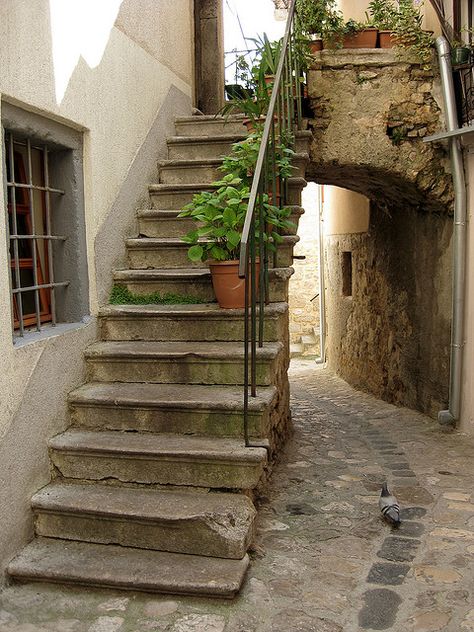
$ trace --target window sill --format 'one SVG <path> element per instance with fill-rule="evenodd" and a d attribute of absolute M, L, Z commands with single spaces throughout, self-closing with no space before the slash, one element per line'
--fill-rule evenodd
<path fill-rule="evenodd" d="M 23 337 L 15 337 L 13 341 L 13 347 L 17 349 L 34 344 L 60 336 L 73 331 L 84 329 L 91 325 L 96 319 L 90 316 L 85 316 L 80 322 L 70 323 L 60 323 L 53 327 L 52 325 L 44 325 L 41 331 L 27 331 Z"/>

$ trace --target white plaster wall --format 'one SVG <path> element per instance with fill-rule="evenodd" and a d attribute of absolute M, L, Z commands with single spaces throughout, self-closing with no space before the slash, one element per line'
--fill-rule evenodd
<path fill-rule="evenodd" d="M 369 206 L 369 200 L 364 196 L 358 193 L 338 187 L 330 186 L 324 186 L 324 193 L 323 211 L 324 217 L 324 231 L 326 235 L 347 234 L 367 232 L 369 224 L 370 211 Z"/>
<path fill-rule="evenodd" d="M 461 411 L 460 430 L 474 435 L 474 223 L 473 219 L 474 201 L 474 145 L 471 145 L 466 158 L 466 172 L 468 183 L 468 208 L 467 241 L 466 276 L 465 313 L 465 344 L 463 352 Z"/>
<path fill-rule="evenodd" d="M 137 186 L 135 157 L 142 155 L 152 129 L 162 129 L 157 124 L 164 108 L 170 121 L 170 93 L 177 114 L 190 113 L 193 69 L 193 25 L 192 0 L 63 0 L 51 0 L 51 6 L 68 3 L 74 17 L 61 25 L 64 32 L 53 32 L 49 0 L 11 0 L 0 3 L 0 99 L 59 121 L 84 132 L 84 162 L 85 208 L 91 318 L 75 326 L 61 327 L 44 335 L 29 334 L 20 345 L 12 342 L 7 243 L 5 238 L 0 239 L 0 326 L 0 531 L 0 572 L 7 561 L 30 536 L 32 527 L 29 499 L 34 491 L 49 481 L 49 470 L 46 443 L 48 438 L 63 429 L 67 423 L 66 393 L 85 380 L 82 355 L 85 347 L 97 337 L 95 317 L 99 307 L 98 296 L 106 295 L 112 271 L 97 276 L 103 262 L 97 261 L 96 236 L 101 235 L 99 252 L 124 253 L 123 237 L 134 225 L 135 206 L 121 210 L 119 231 L 112 214 L 121 191 L 133 175 L 131 186 Z M 98 17 L 100 12 L 115 5 L 118 10 L 108 28 Z M 0 233 L 5 236 L 6 210 L 3 203 L 0 215 Z M 56 60 L 70 61 L 70 76 L 63 74 Z M 147 145 L 147 169 L 156 164 L 156 157 Z M 0 200 L 4 200 L 3 178 L 0 178 Z M 62 76 L 65 92 L 57 84 Z"/>

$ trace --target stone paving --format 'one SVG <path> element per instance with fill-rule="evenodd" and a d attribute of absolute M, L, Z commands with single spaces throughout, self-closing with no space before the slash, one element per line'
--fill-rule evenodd
<path fill-rule="evenodd" d="M 464 435 L 443 433 L 436 422 L 410 410 L 394 407 L 357 391 L 310 360 L 297 360 L 292 363 L 291 376 L 295 431 L 261 501 L 258 530 L 250 572 L 241 595 L 232 602 L 37 585 L 9 586 L 0 595 L 0 632 L 351 632 L 368 630 L 474 632 L 474 441 Z M 402 526 L 395 531 L 380 519 L 377 502 L 382 481 L 387 479 L 402 505 Z"/>

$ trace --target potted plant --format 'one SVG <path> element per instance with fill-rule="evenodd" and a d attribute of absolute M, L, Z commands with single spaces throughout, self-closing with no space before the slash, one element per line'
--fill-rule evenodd
<path fill-rule="evenodd" d="M 216 187 L 214 191 L 205 191 L 195 195 L 191 203 L 185 206 L 179 217 L 186 217 L 194 219 L 199 223 L 199 227 L 187 233 L 182 239 L 189 245 L 188 256 L 191 261 L 205 261 L 209 262 L 214 290 L 220 307 L 225 308 L 240 308 L 244 306 L 245 298 L 245 282 L 238 275 L 241 235 L 247 211 L 251 188 L 231 172 L 212 185 Z M 289 209 L 282 210 L 269 203 L 268 194 L 263 194 L 263 204 L 266 224 L 282 228 L 288 227 L 288 219 Z M 270 237 L 267 231 L 263 237 L 268 249 L 272 251 L 281 240 L 281 236 L 274 232 Z"/>
<path fill-rule="evenodd" d="M 311 53 L 319 51 L 323 48 L 323 43 L 322 34 L 325 29 L 325 24 L 330 14 L 336 10 L 336 4 L 335 0 L 296 0 L 296 9 L 298 17 L 297 26 L 300 34 L 309 39 L 309 46 Z"/>
<path fill-rule="evenodd" d="M 377 44 L 377 39 L 378 29 L 368 23 L 364 23 L 358 22 L 353 19 L 349 19 L 344 25 L 342 32 L 343 36 L 342 44 L 343 48 L 375 48 Z"/>
<path fill-rule="evenodd" d="M 379 34 L 379 48 L 391 48 L 395 45 L 396 41 L 394 33 L 398 15 L 398 7 L 393 0 L 371 0 L 368 6 L 371 21 L 374 26 L 378 28 Z"/>

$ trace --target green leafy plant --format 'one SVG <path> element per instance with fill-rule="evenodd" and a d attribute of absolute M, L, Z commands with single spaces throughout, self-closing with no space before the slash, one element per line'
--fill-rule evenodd
<path fill-rule="evenodd" d="M 222 180 L 214 183 L 217 189 L 210 192 L 203 192 L 195 195 L 191 203 L 184 208 L 178 217 L 188 217 L 196 220 L 200 224 L 199 228 L 190 231 L 181 239 L 190 245 L 188 256 L 191 261 L 205 261 L 211 259 L 218 261 L 235 260 L 239 258 L 241 237 L 250 195 L 250 188 L 238 177 L 231 173 L 224 176 Z M 268 194 L 263 194 L 262 199 L 266 224 L 281 229 L 288 228 L 293 225 L 288 221 L 289 209 L 281 209 L 269 203 Z M 264 233 L 263 238 L 270 250 L 274 250 L 276 244 L 281 241 L 280 235 L 272 231 L 271 235 Z"/>
<path fill-rule="evenodd" d="M 377 29 L 385 31 L 393 31 L 396 26 L 398 14 L 398 5 L 392 0 L 371 0 L 368 6 L 371 22 Z"/>
<path fill-rule="evenodd" d="M 433 35 L 422 29 L 422 25 L 423 17 L 421 13 L 422 2 L 415 5 L 412 0 L 399 0 L 399 6 L 394 30 L 397 46 L 404 48 L 417 59 L 417 61 L 425 66 L 430 64 L 432 56 Z"/>
<path fill-rule="evenodd" d="M 261 130 L 257 130 L 242 141 L 233 144 L 231 151 L 223 160 L 223 164 L 219 169 L 227 174 L 233 174 L 241 179 L 244 184 L 250 185 L 252 180 L 261 144 L 262 136 Z M 271 143 L 268 152 L 275 159 L 268 162 L 268 167 L 267 180 L 271 181 L 273 173 L 276 177 L 287 178 L 292 174 L 293 168 L 291 164 L 291 160 L 294 155 L 294 151 L 290 149 L 291 139 L 285 144 L 280 137 L 275 143 Z"/>
<path fill-rule="evenodd" d="M 322 35 L 325 30 L 326 24 L 328 20 L 336 10 L 336 0 L 296 0 L 296 9 L 298 17 L 298 27 L 303 35 L 312 35 L 310 34 Z"/>

